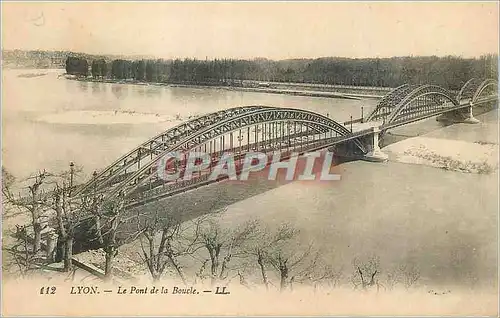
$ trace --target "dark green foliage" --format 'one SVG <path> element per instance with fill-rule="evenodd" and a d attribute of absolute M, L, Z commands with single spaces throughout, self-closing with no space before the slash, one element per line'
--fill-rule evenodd
<path fill-rule="evenodd" d="M 91 73 L 93 78 L 97 78 L 99 75 L 99 71 L 98 62 L 95 60 L 93 60 L 91 66 Z"/>
<path fill-rule="evenodd" d="M 66 60 L 66 73 L 68 74 L 80 76 L 87 76 L 88 72 L 88 63 L 86 59 L 78 57 L 68 56 Z"/>
<path fill-rule="evenodd" d="M 144 60 L 140 60 L 135 62 L 134 63 L 136 72 L 135 75 L 135 79 L 139 81 L 144 81 L 145 79 L 146 68 L 146 64 Z"/>
<path fill-rule="evenodd" d="M 240 86 L 244 80 L 329 84 L 365 86 L 372 86 L 395 87 L 406 83 L 413 84 L 420 84 L 424 83 L 438 85 L 451 90 L 459 90 L 467 80 L 474 77 L 485 78 L 497 78 L 498 66 L 497 57 L 493 55 L 488 55 L 473 59 L 449 56 L 374 58 L 359 59 L 337 58 L 298 59 L 275 61 L 260 58 L 252 60 L 221 59 L 209 60 L 186 59 L 164 60 L 142 60 L 132 61 L 120 59 L 112 61 L 110 78 L 154 82 L 163 82 L 181 84 L 232 86 Z M 105 72 L 100 71 L 98 76 L 104 76 Z"/>
<path fill-rule="evenodd" d="M 104 59 L 101 59 L 97 60 L 93 60 L 91 65 L 91 69 L 92 77 L 95 78 L 99 78 L 106 77 L 107 75 L 107 65 L 105 60 Z"/>
<path fill-rule="evenodd" d="M 111 77 L 117 79 L 128 79 L 133 78 L 134 71 L 133 64 L 131 61 L 119 59 L 113 61 L 111 67 Z"/>

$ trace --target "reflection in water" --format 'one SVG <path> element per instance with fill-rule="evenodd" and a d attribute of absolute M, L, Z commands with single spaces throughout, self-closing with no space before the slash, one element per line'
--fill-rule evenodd
<path fill-rule="evenodd" d="M 111 90 L 113 94 L 116 98 L 121 100 L 127 98 L 128 95 L 129 85 L 117 84 L 112 84 L 111 86 Z"/>
<path fill-rule="evenodd" d="M 145 96 L 145 87 L 141 85 L 137 85 L 132 87 L 131 86 L 131 90 L 132 94 L 136 93 L 140 96 Z"/>
<path fill-rule="evenodd" d="M 97 95 L 101 93 L 106 87 L 106 85 L 102 85 L 102 83 L 94 82 L 92 82 L 91 85 L 92 89 L 92 93 L 93 95 Z"/>
<path fill-rule="evenodd" d="M 81 90 L 87 93 L 88 92 L 89 86 L 90 83 L 85 81 L 78 81 L 78 86 L 80 89 Z"/>
<path fill-rule="evenodd" d="M 225 91 L 223 89 L 209 88 L 194 88 L 174 87 L 169 88 L 169 93 L 174 99 L 182 101 L 185 103 L 191 103 L 195 102 L 200 103 L 212 103 L 231 104 L 233 99 L 229 94 L 220 93 Z M 242 106 L 235 103 L 231 107 Z M 241 92 L 231 92 L 237 94 Z"/>
<path fill-rule="evenodd" d="M 147 85 L 131 85 L 130 87 L 130 91 L 132 95 L 137 94 L 142 97 L 151 98 L 161 98 L 165 89 L 164 87 L 153 86 Z"/>
<path fill-rule="evenodd" d="M 77 92 L 78 90 L 77 86 L 77 82 L 72 80 L 68 80 L 60 79 L 60 81 L 64 83 L 65 88 L 65 92 L 68 94 L 73 94 Z"/>

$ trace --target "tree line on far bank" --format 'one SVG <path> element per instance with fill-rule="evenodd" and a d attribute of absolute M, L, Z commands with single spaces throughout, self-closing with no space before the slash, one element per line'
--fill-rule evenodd
<path fill-rule="evenodd" d="M 221 59 L 207 60 L 187 59 L 163 60 L 131 60 L 119 59 L 108 61 L 103 59 L 88 61 L 82 57 L 68 57 L 66 61 L 66 70 L 68 74 L 80 76 L 91 76 L 96 79 L 127 80 L 179 84 L 230 86 L 238 85 L 245 80 L 348 85 L 394 87 L 407 83 L 412 84 L 435 84 L 451 90 L 459 90 L 466 81 L 473 77 L 484 78 L 498 78 L 498 57 L 494 55 L 484 55 L 478 58 L 465 58 L 453 56 L 439 57 L 435 56 L 419 57 L 365 58 L 361 59 L 339 58 L 297 59 L 274 61 L 260 58 L 251 60 Z"/>

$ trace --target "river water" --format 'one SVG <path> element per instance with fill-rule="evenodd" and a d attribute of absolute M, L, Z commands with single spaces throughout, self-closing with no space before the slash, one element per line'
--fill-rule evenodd
<path fill-rule="evenodd" d="M 386 163 L 351 162 L 340 165 L 341 181 L 318 185 L 296 182 L 280 186 L 263 186 L 260 190 L 234 187 L 227 192 L 227 222 L 235 223 L 258 217 L 269 223 L 291 222 L 300 230 L 304 242 L 313 240 L 334 263 L 351 271 L 350 262 L 354 256 L 378 255 L 386 271 L 394 264 L 411 262 L 420 268 L 423 282 L 430 285 L 473 287 L 495 287 L 497 279 L 497 228 L 498 172 L 484 175 L 448 171 L 429 166 L 400 163 L 392 160 Z M 375 100 L 353 100 L 304 97 L 202 88 L 181 88 L 80 82 L 57 77 L 62 70 L 5 70 L 3 74 L 2 145 L 3 166 L 20 179 L 40 169 L 54 171 L 67 169 L 69 161 L 76 161 L 88 176 L 94 169 L 101 169 L 138 144 L 190 116 L 236 106 L 259 105 L 303 108 L 327 115 L 341 122 L 360 116 L 362 106 L 365 113 L 376 104 Z M 477 116 L 483 123 L 477 126 L 457 125 L 442 127 L 433 120 L 399 129 L 396 133 L 407 136 L 424 135 L 442 139 L 488 142 L 498 144 L 497 112 L 491 112 Z M 206 189 L 188 194 L 182 198 L 194 202 L 206 200 Z M 37 77 L 18 77 L 30 73 L 47 73 Z M 393 137 L 389 142 L 399 141 Z"/>

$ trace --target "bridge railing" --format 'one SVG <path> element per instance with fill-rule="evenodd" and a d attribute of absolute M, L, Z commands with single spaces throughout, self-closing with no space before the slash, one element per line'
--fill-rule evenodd
<path fill-rule="evenodd" d="M 358 118 L 356 119 L 355 119 L 344 122 L 343 123 L 344 126 L 348 126 L 348 125 L 357 123 L 361 123 L 363 122 L 363 118 Z"/>
<path fill-rule="evenodd" d="M 205 173 L 201 175 L 195 175 L 191 178 L 187 180 L 180 179 L 175 181 L 167 182 L 162 180 L 158 180 L 131 194 L 127 200 L 127 206 L 132 206 L 143 203 L 163 197 L 172 195 L 215 182 L 219 182 L 227 179 L 228 175 L 223 175 L 214 179 L 210 179 L 212 173 Z M 339 139 L 343 137 L 331 137 L 333 138 L 319 139 L 314 141 L 294 143 L 294 148 L 283 151 L 280 152 L 280 159 L 283 160 L 289 159 L 293 153 L 301 154 L 305 152 L 321 148 L 332 143 L 332 141 Z M 280 148 L 268 148 L 267 152 L 263 151 L 268 157 L 267 164 L 271 163 L 274 152 Z M 243 172 L 243 165 L 239 163 L 236 167 L 237 176 Z"/>

